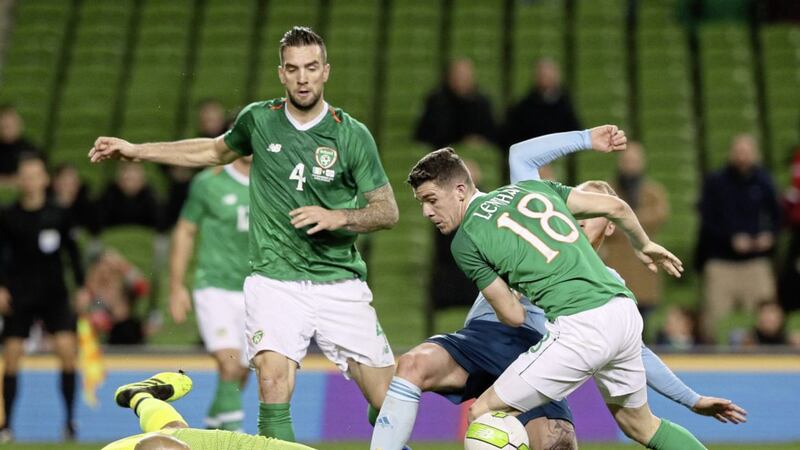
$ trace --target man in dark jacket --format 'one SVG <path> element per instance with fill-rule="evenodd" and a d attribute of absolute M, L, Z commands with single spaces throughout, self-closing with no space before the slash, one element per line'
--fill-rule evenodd
<path fill-rule="evenodd" d="M 754 312 L 759 303 L 774 299 L 776 292 L 774 276 L 770 259 L 780 225 L 780 210 L 774 184 L 768 172 L 759 166 L 759 153 L 755 139 L 750 135 L 744 134 L 735 137 L 732 143 L 727 165 L 718 171 L 711 173 L 704 182 L 699 205 L 701 218 L 701 228 L 699 240 L 698 262 L 702 268 L 704 289 L 702 324 L 703 337 L 707 340 L 713 340 L 718 322 L 729 314 L 737 303 L 747 312 Z"/>

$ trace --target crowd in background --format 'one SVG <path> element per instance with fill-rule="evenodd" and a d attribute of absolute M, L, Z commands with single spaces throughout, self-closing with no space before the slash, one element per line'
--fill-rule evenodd
<path fill-rule="evenodd" d="M 706 175 L 697 203 L 700 224 L 694 261 L 702 282 L 702 293 L 695 309 L 672 305 L 667 307 L 663 322 L 657 333 L 657 343 L 679 349 L 686 349 L 701 343 L 728 343 L 736 345 L 800 345 L 800 333 L 787 333 L 786 314 L 800 310 L 800 146 L 796 149 L 791 167 L 792 183 L 783 196 L 775 184 L 772 174 L 762 166 L 757 140 L 751 135 L 745 133 L 732 137 L 726 165 Z M 441 84 L 428 95 L 413 137 L 433 149 L 447 146 L 482 145 L 504 153 L 512 144 L 546 134 L 583 129 L 568 93 L 562 85 L 559 67 L 551 59 L 542 59 L 533 66 L 530 92 L 505 112 L 503 124 L 495 120 L 491 99 L 482 93 L 475 80 L 474 67 L 470 60 L 461 59 L 453 61 Z M 645 150 L 641 143 L 632 140 L 626 151 L 617 156 L 617 171 L 609 181 L 615 190 L 634 210 L 648 234 L 657 241 L 659 229 L 669 220 L 669 201 L 666 189 L 647 175 Z M 636 296 L 640 310 L 646 319 L 661 304 L 663 293 L 661 276 L 650 272 L 637 260 L 625 237 L 616 232 L 609 239 L 601 255 L 606 263 L 622 276 Z M 434 264 L 429 283 L 430 302 L 436 308 L 470 304 L 477 293 L 453 262 L 449 249 L 450 237 L 435 233 Z M 720 342 L 719 331 L 735 311 L 756 316 L 751 330 L 732 327 L 730 334 Z M 778 248 L 782 231 L 790 235 L 788 249 Z M 544 167 L 542 178 L 554 178 L 554 172 Z M 502 180 L 508 180 L 508 167 L 501 166 Z M 777 254 L 785 255 L 776 274 Z"/>
<path fill-rule="evenodd" d="M 800 344 L 800 336 L 787 331 L 787 315 L 800 309 L 800 147 L 794 150 L 791 184 L 782 195 L 771 174 L 761 164 L 757 141 L 750 134 L 732 136 L 727 164 L 706 175 L 697 203 L 700 222 L 694 261 L 703 284 L 696 307 L 678 306 L 694 303 L 683 301 L 662 305 L 663 290 L 661 277 L 639 264 L 625 238 L 619 232 L 609 238 L 601 257 L 627 281 L 645 319 L 661 306 L 665 309 L 655 334 L 656 343 L 682 350 L 701 343 L 758 344 Z M 583 129 L 580 121 L 567 91 L 562 85 L 559 66 L 551 59 L 542 59 L 533 66 L 530 91 L 504 113 L 505 121 L 498 121 L 490 98 L 482 93 L 476 81 L 473 62 L 461 58 L 452 62 L 441 84 L 428 95 L 413 136 L 433 149 L 448 146 L 470 145 L 496 149 L 503 154 L 501 168 L 480 167 L 468 161 L 479 187 L 481 171 L 498 170 L 503 181 L 509 178 L 505 151 L 513 143 L 550 133 Z M 94 196 L 83 182 L 78 167 L 63 163 L 51 168 L 52 179 L 47 193 L 52 202 L 69 211 L 72 224 L 93 237 L 115 226 L 138 225 L 163 234 L 175 224 L 195 170 L 160 165 L 166 187 L 162 196 L 150 183 L 143 164 L 120 162 L 114 177 Z M 75 305 L 112 344 L 141 344 L 155 329 L 136 315 L 136 304 L 149 295 L 150 281 L 119 252 L 90 245 L 85 259 L 88 263 L 86 280 L 76 296 Z M 608 180 L 617 194 L 632 206 L 646 231 L 657 241 L 659 229 L 669 220 L 669 198 L 664 186 L 647 176 L 646 149 L 634 140 L 618 157 L 616 173 Z M 451 237 L 436 232 L 430 283 L 430 305 L 435 309 L 470 304 L 478 292 L 455 265 L 449 251 Z M 46 156 L 25 138 L 23 120 L 12 105 L 0 107 L 0 187 L 14 189 L 18 159 L 27 154 Z M 230 119 L 223 105 L 214 99 L 198 104 L 197 135 L 216 138 L 228 128 Z M 752 329 L 732 328 L 724 343 L 719 341 L 719 327 L 737 310 L 754 316 Z M 555 178 L 553 171 L 543 167 L 542 178 Z M 781 242 L 788 242 L 787 249 L 778 249 Z"/>

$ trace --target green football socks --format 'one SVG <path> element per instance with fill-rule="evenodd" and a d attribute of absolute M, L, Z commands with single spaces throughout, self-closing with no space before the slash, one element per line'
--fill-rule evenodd
<path fill-rule="evenodd" d="M 375 408 L 370 404 L 368 406 L 368 420 L 370 424 L 370 425 L 374 427 L 380 412 L 379 410 Z"/>
<path fill-rule="evenodd" d="M 260 403 L 259 409 L 258 426 L 259 434 L 262 436 L 275 438 L 286 441 L 295 442 L 295 436 L 293 430 L 289 403 L 271 404 Z"/>
<path fill-rule="evenodd" d="M 239 386 L 239 382 L 219 380 L 217 386 L 217 390 L 206 419 L 206 425 L 210 428 L 234 431 L 238 431 L 242 429 L 242 424 L 244 417 Z"/>
<path fill-rule="evenodd" d="M 695 438 L 688 430 L 677 424 L 672 423 L 665 419 L 661 419 L 660 425 L 656 432 L 647 445 L 647 448 L 657 450 L 703 450 L 707 448 Z"/>

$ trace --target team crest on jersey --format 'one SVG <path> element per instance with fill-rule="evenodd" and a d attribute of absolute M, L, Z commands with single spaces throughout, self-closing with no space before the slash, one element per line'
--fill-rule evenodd
<path fill-rule="evenodd" d="M 270 143 L 267 149 L 270 152 L 275 153 L 279 153 L 281 150 L 283 145 L 275 143 Z"/>
<path fill-rule="evenodd" d="M 315 158 L 318 165 L 323 169 L 328 169 L 332 167 L 335 163 L 338 157 L 338 153 L 335 149 L 328 147 L 318 147 L 315 152 Z"/>
<path fill-rule="evenodd" d="M 236 203 L 237 199 L 236 195 L 234 194 L 228 194 L 223 197 L 223 203 L 226 205 L 232 205 Z"/>

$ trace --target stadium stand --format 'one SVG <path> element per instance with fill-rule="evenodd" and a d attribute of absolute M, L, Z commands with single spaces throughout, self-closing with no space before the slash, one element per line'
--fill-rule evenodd
<path fill-rule="evenodd" d="M 625 129 L 630 125 L 628 105 L 629 94 L 628 89 L 629 82 L 626 69 L 626 55 L 625 14 L 627 2 L 623 0 L 600 0 L 588 2 L 577 2 L 574 30 L 575 28 L 575 84 L 573 88 L 577 111 L 582 122 L 585 126 L 608 123 L 616 124 Z M 585 153 L 578 156 L 578 180 L 607 179 L 613 172 L 615 160 L 604 155 Z"/>
<path fill-rule="evenodd" d="M 543 2 L 531 2 L 523 0 L 516 0 L 514 4 L 514 21 L 512 41 L 512 65 L 513 69 L 512 84 L 512 96 L 515 101 L 526 94 L 531 88 L 533 64 L 537 59 L 545 57 L 551 58 L 563 66 L 565 62 L 565 29 L 563 25 L 565 18 L 564 0 L 558 0 Z"/>
<path fill-rule="evenodd" d="M 797 107 L 800 103 L 800 34 L 798 27 L 785 24 L 771 24 L 762 26 L 760 36 L 763 50 L 762 59 L 764 66 L 766 97 L 766 112 L 772 138 L 772 161 L 776 177 L 783 182 L 787 181 L 788 171 L 784 169 L 790 156 L 790 148 L 800 142 L 800 112 Z"/>
<path fill-rule="evenodd" d="M 405 182 L 408 170 L 428 149 L 424 146 L 412 141 L 412 129 L 422 109 L 426 93 L 439 82 L 440 57 L 437 43 L 441 37 L 440 23 L 442 11 L 438 4 L 425 0 L 412 0 L 401 6 L 395 3 L 390 11 L 387 47 L 387 71 L 384 102 L 381 117 L 383 133 L 379 145 L 384 166 L 394 188 L 401 218 L 391 233 L 376 233 L 372 240 L 370 268 L 386 268 L 382 270 L 375 269 L 370 272 L 370 281 L 375 297 L 375 305 L 385 329 L 393 345 L 411 345 L 415 342 L 405 336 L 406 330 L 418 338 L 422 336 L 422 317 L 418 314 L 412 316 L 405 313 L 408 308 L 421 312 L 425 300 L 427 277 L 430 259 L 431 228 L 421 215 L 417 204 Z"/>
<path fill-rule="evenodd" d="M 713 169 L 720 167 L 726 159 L 732 137 L 739 133 L 749 132 L 760 138 L 760 132 L 757 121 L 756 94 L 753 66 L 753 57 L 746 24 L 735 22 L 701 24 L 699 30 L 699 39 L 701 64 L 702 94 L 708 168 Z"/>
<path fill-rule="evenodd" d="M 15 14 L 10 41 L 4 60 L 0 101 L 14 103 L 26 121 L 27 135 L 38 145 L 44 144 L 48 115 L 51 109 L 61 55 L 66 44 L 65 37 L 72 3 L 58 0 L 44 0 L 35 2 L 18 2 L 15 7 Z"/>
<path fill-rule="evenodd" d="M 112 121 L 119 98 L 120 77 L 127 69 L 124 60 L 133 2 L 127 0 L 116 2 L 81 2 L 74 40 L 71 47 L 62 95 L 58 109 L 51 162 L 71 162 L 80 166 L 85 164 L 87 149 L 98 135 L 112 132 Z M 91 170 L 84 174 L 91 183 L 103 178 L 103 171 Z"/>
<path fill-rule="evenodd" d="M 255 0 L 240 2 L 232 2 L 224 0 L 210 0 L 206 2 L 202 21 L 193 80 L 190 108 L 194 109 L 197 103 L 206 98 L 217 98 L 228 108 L 238 109 L 250 102 L 247 90 L 247 80 L 251 57 L 251 45 L 255 22 L 252 17 L 256 4 Z M 191 122 L 191 115 L 187 115 L 187 130 L 191 133 L 196 133 L 195 124 Z"/>
<path fill-rule="evenodd" d="M 641 140 L 647 153 L 649 174 L 664 185 L 669 193 L 671 216 L 659 237 L 665 245 L 685 258 L 690 255 L 692 242 L 688 241 L 686 231 L 696 229 L 696 216 L 694 206 L 698 184 L 696 141 L 696 132 L 693 121 L 690 96 L 692 91 L 689 71 L 688 38 L 685 31 L 674 16 L 674 3 L 655 0 L 639 1 L 637 33 L 637 74 L 638 92 L 636 110 L 639 118 Z M 688 170 L 674 170 L 677 166 Z"/>

